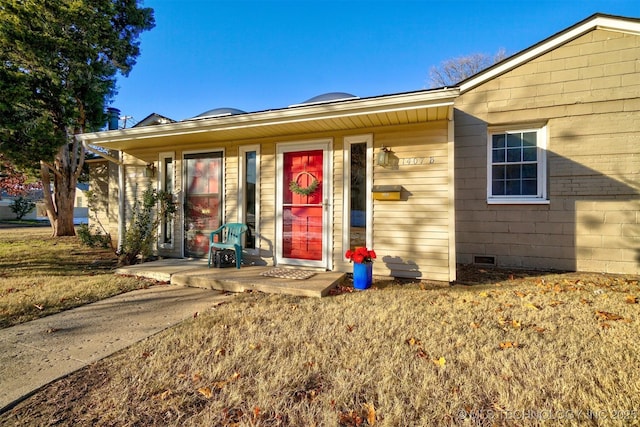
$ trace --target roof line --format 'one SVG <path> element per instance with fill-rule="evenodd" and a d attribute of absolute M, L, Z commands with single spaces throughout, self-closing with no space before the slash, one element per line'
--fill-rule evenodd
<path fill-rule="evenodd" d="M 205 132 L 274 125 L 315 120 L 323 120 L 341 117 L 350 117 L 374 113 L 382 113 L 427 107 L 452 106 L 454 98 L 458 96 L 458 88 L 444 88 L 436 90 L 425 90 L 353 100 L 344 100 L 333 103 L 318 104 L 235 115 L 184 121 L 161 125 L 98 132 L 83 134 L 79 136 L 83 141 L 93 144 L 109 141 L 125 140 L 135 136 L 136 139 L 150 138 L 170 135 Z"/>
<path fill-rule="evenodd" d="M 640 34 L 640 19 L 597 13 L 543 40 L 464 80 L 458 84 L 461 94 L 492 79 L 509 71 L 566 43 L 575 39 L 588 32 L 599 28 L 603 29 L 627 32 Z"/>

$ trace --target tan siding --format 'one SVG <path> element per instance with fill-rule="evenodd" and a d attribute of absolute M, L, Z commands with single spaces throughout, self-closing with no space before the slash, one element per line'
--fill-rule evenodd
<path fill-rule="evenodd" d="M 344 136 L 373 134 L 374 157 L 382 145 L 390 147 L 398 159 L 417 158 L 425 160 L 420 164 L 400 164 L 395 168 L 373 167 L 373 185 L 403 185 L 403 200 L 396 202 L 374 201 L 373 247 L 379 256 L 374 266 L 374 274 L 451 281 L 451 258 L 448 239 L 453 232 L 449 207 L 450 162 L 447 141 L 449 133 L 447 120 L 409 125 L 379 127 L 395 115 L 406 115 L 405 120 L 425 120 L 428 113 L 412 114 L 399 112 L 367 118 L 371 127 L 355 129 L 356 122 L 350 118 L 343 120 L 342 126 L 355 128 L 347 131 L 336 131 L 329 128 L 322 132 L 237 141 L 190 144 L 183 147 L 185 151 L 202 151 L 225 148 L 225 213 L 227 221 L 237 218 L 238 158 L 238 146 L 249 144 L 260 144 L 260 234 L 257 238 L 262 263 L 270 264 L 274 263 L 276 239 L 276 147 L 278 143 L 314 140 L 324 138 L 333 140 L 332 172 L 328 175 L 333 180 L 330 242 L 333 256 L 331 263 L 334 270 L 352 272 L 352 265 L 344 261 L 342 244 L 343 216 Z M 135 152 L 138 167 L 128 166 L 129 186 L 141 183 L 145 163 L 157 160 L 157 150 Z M 176 243 L 173 254 L 179 256 L 182 243 L 182 205 L 176 220 Z M 176 153 L 176 189 L 182 188 L 182 151 Z M 447 111 L 433 108 L 428 112 L 441 118 Z M 133 196 L 128 192 L 128 201 Z"/>
<path fill-rule="evenodd" d="M 639 272 L 640 229 L 637 222 L 637 212 L 640 208 L 640 73 L 640 36 L 602 30 L 595 30 L 460 96 L 456 102 L 456 142 L 457 246 L 459 262 L 472 262 L 474 255 L 493 255 L 499 265 L 509 266 L 632 273 Z M 545 206 L 527 205 L 486 205 L 486 156 L 487 126 L 546 121 L 548 133 L 548 187 L 550 204 Z"/>
<path fill-rule="evenodd" d="M 117 188 L 114 184 L 117 180 L 117 167 L 112 163 L 108 161 L 101 161 L 89 163 L 90 173 L 89 189 L 96 195 L 97 205 L 89 213 L 89 225 L 96 231 L 109 233 L 114 243 L 117 244 L 118 222 L 118 209 Z"/>

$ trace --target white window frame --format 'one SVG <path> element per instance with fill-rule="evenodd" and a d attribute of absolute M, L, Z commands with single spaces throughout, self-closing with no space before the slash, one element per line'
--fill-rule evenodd
<path fill-rule="evenodd" d="M 528 124 L 524 126 L 492 127 L 488 128 L 487 143 L 487 204 L 549 204 L 547 193 L 547 160 L 546 156 L 547 138 L 547 126 L 543 124 L 535 125 Z M 507 133 L 521 133 L 523 132 L 536 132 L 537 154 L 537 190 L 535 195 L 493 195 L 492 190 L 493 176 L 492 143 L 493 135 Z"/>
<path fill-rule="evenodd" d="M 373 248 L 373 200 L 372 193 L 373 171 L 373 134 L 364 134 L 344 137 L 343 161 L 343 219 L 342 251 L 343 261 L 347 261 L 347 258 L 343 256 L 350 247 L 351 240 L 350 239 L 351 209 L 350 205 L 351 195 L 351 172 L 350 168 L 351 160 L 351 144 L 366 143 L 366 213 L 366 248 Z"/>
<path fill-rule="evenodd" d="M 238 192 L 237 196 L 238 204 L 238 222 L 242 223 L 246 222 L 245 202 L 244 198 L 246 181 L 245 178 L 246 153 L 251 152 L 256 152 L 256 183 L 255 230 L 251 233 L 254 233 L 255 244 L 255 248 L 245 249 L 248 254 L 254 255 L 258 255 L 260 250 L 260 190 L 260 145 L 249 145 L 239 147 L 238 183 Z"/>
<path fill-rule="evenodd" d="M 163 191 L 166 187 L 166 176 L 164 168 L 166 158 L 171 160 L 173 167 L 173 190 L 175 194 L 176 178 L 176 169 L 175 152 L 161 152 L 158 156 L 158 172 L 157 187 L 158 191 Z M 163 228 L 164 224 L 161 222 L 158 229 L 158 247 L 161 249 L 173 249 L 176 240 L 175 225 L 175 219 L 172 219 L 169 226 L 172 232 L 172 236 L 171 241 L 167 243 L 161 241 L 163 234 Z"/>

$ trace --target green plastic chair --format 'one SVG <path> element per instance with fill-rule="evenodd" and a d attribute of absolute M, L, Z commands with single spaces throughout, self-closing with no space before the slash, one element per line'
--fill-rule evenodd
<path fill-rule="evenodd" d="M 211 232 L 210 239 L 208 262 L 208 267 L 211 267 L 213 252 L 216 249 L 235 249 L 236 268 L 240 269 L 242 258 L 242 234 L 246 232 L 248 229 L 247 225 L 239 223 L 228 223 Z M 214 241 L 215 235 L 219 235 L 218 242 Z"/>

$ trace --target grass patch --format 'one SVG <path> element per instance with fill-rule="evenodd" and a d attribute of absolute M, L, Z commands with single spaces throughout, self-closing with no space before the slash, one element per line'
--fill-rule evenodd
<path fill-rule="evenodd" d="M 0 229 L 0 327 L 6 327 L 45 316 L 131 290 L 148 286 L 148 282 L 128 277 L 115 277 L 113 271 L 116 260 L 115 256 L 111 251 L 93 249 L 81 245 L 76 237 L 50 238 L 51 230 L 47 227 L 16 227 Z"/>
<path fill-rule="evenodd" d="M 381 288 L 318 299 L 248 293 L 238 295 L 230 302 L 164 332 L 51 385 L 0 418 L 0 424 L 23 425 L 169 425 L 173 426 L 228 425 L 255 426 L 324 425 L 360 426 L 455 425 L 634 425 L 640 424 L 640 346 L 637 334 L 640 329 L 640 290 L 637 277 L 604 275 L 500 273 L 495 270 L 464 273 L 471 286 L 436 287 L 418 283 L 400 285 L 387 283 Z"/>

